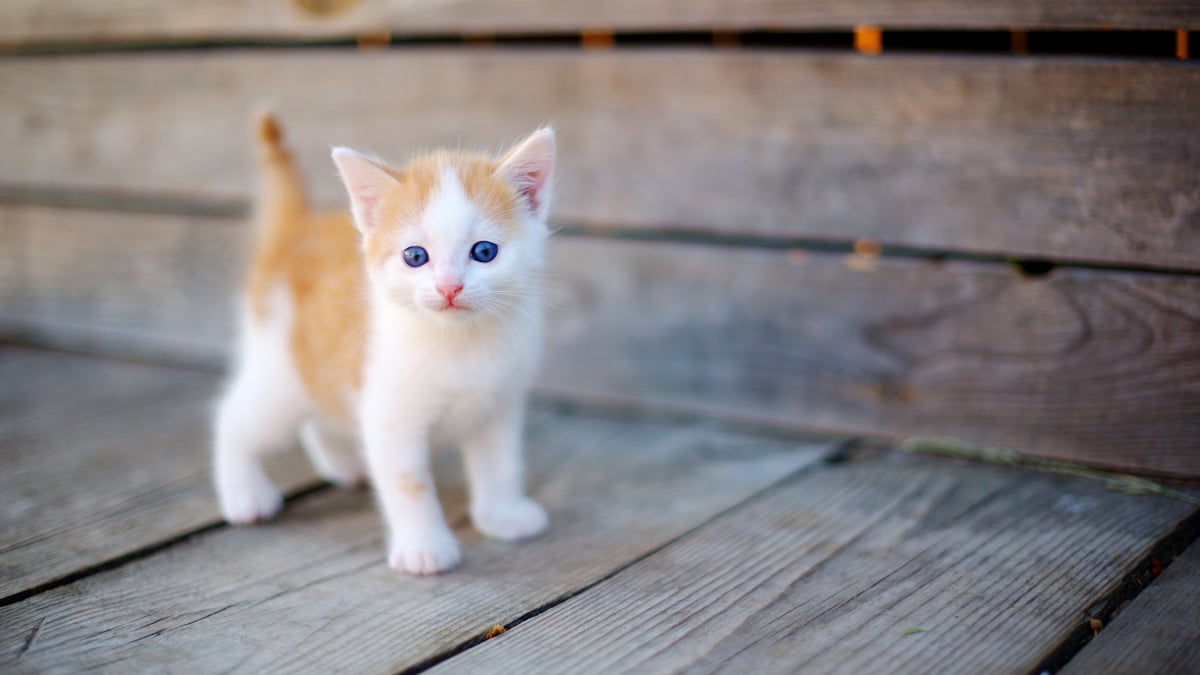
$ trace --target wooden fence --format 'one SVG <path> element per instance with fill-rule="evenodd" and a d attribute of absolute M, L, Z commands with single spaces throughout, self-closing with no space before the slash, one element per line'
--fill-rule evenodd
<path fill-rule="evenodd" d="M 268 103 L 280 114 L 318 201 L 337 209 L 344 201 L 327 152 L 336 143 L 397 159 L 438 144 L 497 149 L 546 121 L 557 125 L 562 155 L 550 280 L 551 335 L 540 393 L 595 404 L 715 417 L 782 428 L 898 438 L 930 435 L 1152 474 L 1200 477 L 1200 69 L 1193 57 L 1200 2 L 927 2 L 917 9 L 897 0 L 746 2 L 530 0 L 409 3 L 299 0 L 228 3 L 219 10 L 189 2 L 13 0 L 0 13 L 0 338 L 144 359 L 219 366 L 227 349 L 253 179 L 249 123 L 253 109 Z M 1066 55 L 1030 48 L 1052 39 L 1083 44 L 1098 34 L 1107 45 L 1154 43 L 1149 53 Z M 946 50 L 936 44 L 970 45 L 1001 36 L 1006 49 Z M 881 35 L 883 53 L 868 56 L 870 38 Z"/>

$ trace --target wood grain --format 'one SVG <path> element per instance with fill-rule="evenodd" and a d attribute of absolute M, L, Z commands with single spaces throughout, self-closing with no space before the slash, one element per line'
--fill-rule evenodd
<path fill-rule="evenodd" d="M 220 51 L 20 58 L 0 61 L 0 142 L 11 160 L 0 164 L 0 184 L 9 200 L 21 200 L 24 185 L 35 200 L 48 189 L 185 199 L 200 204 L 246 202 L 253 186 L 249 123 L 252 110 L 269 101 L 281 114 L 318 201 L 342 208 L 345 197 L 327 154 L 331 144 L 349 145 L 399 160 L 422 148 L 444 145 L 496 149 L 550 120 L 559 130 L 562 156 L 554 219 L 573 225 L 846 241 L 862 238 L 928 249 L 1200 270 L 1200 135 L 1195 132 L 1195 110 L 1200 109 L 1200 69 L 1170 63 L 1103 60 L 906 57 L 865 58 L 805 53 L 637 50 L 598 53 L 566 50 L 488 51 L 428 49 L 361 53 L 340 50 Z"/>
<path fill-rule="evenodd" d="M 1086 618 L 1089 607 L 1110 595 L 1149 549 L 1195 509 L 1181 502 L 1125 496 L 1104 490 L 1103 484 L 943 461 L 891 456 L 823 469 L 771 491 L 590 590 L 450 660 L 433 672 L 756 672 L 1030 672 Z M 1162 654 L 1146 653 L 1143 668 L 1167 663 Z"/>
<path fill-rule="evenodd" d="M 1065 675 L 1076 675 L 1100 672 L 1116 674 L 1154 673 L 1160 674 L 1200 672 L 1200 625 L 1194 619 L 1200 600 L 1200 544 L 1193 544 L 1144 590 L 1107 626 L 1059 672 Z"/>
<path fill-rule="evenodd" d="M 0 599 L 220 521 L 211 489 L 208 456 L 208 418 L 216 382 L 212 376 L 183 370 L 4 346 L 0 348 L 0 381 L 4 383 L 0 406 L 0 491 L 4 496 L 0 506 Z M 290 491 L 315 482 L 312 472 L 300 464 L 274 466 L 282 487 Z"/>
<path fill-rule="evenodd" d="M 553 520 L 548 534 L 539 540 L 518 544 L 484 541 L 464 526 L 464 491 L 455 456 L 440 455 L 441 496 L 464 541 L 464 565 L 455 573 L 434 579 L 398 575 L 384 565 L 382 526 L 367 494 L 329 491 L 293 504 L 277 522 L 256 528 L 227 528 L 192 538 L 157 555 L 0 609 L 0 668 L 7 670 L 152 669 L 166 663 L 186 663 L 203 671 L 394 672 L 416 664 L 535 609 L 588 586 L 820 458 L 826 449 L 713 432 L 537 413 L 530 421 L 531 489 L 546 504 Z"/>
<path fill-rule="evenodd" d="M 1098 28 L 1194 28 L 1200 25 L 1200 5 L 1193 0 L 1158 0 L 1151 2 L 1025 0 L 983 4 L 966 0 L 943 0 L 914 3 L 895 0 L 844 0 L 832 3 L 815 0 L 740 0 L 735 5 L 717 0 L 610 0 L 602 3 L 586 0 L 433 0 L 419 3 L 376 0 L 318 2 L 299 0 L 266 0 L 199 4 L 182 0 L 114 0 L 101 6 L 86 0 L 8 0 L 0 9 L 0 39 L 3 43 L 153 41 L 230 39 L 313 39 L 383 32 L 398 36 L 571 32 L 596 28 L 626 31 L 784 29 L 846 29 L 863 23 L 898 28 Z"/>
<path fill-rule="evenodd" d="M 0 207 L 0 330 L 11 338 L 60 347 L 194 364 L 223 369 L 232 344 L 235 309 L 234 290 L 242 279 L 250 225 L 242 220 L 78 209 L 42 209 L 35 207 Z"/>
<path fill-rule="evenodd" d="M 1200 456 L 1196 452 L 1200 414 L 1200 278 L 1060 269 L 1046 278 L 1028 279 L 998 265 L 888 260 L 638 241 L 559 240 L 552 254 L 559 292 L 541 388 L 563 396 L 627 401 L 783 425 L 893 436 L 947 436 L 1056 458 L 1137 470 L 1195 476 L 1200 473 Z"/>
<path fill-rule="evenodd" d="M 553 241 L 547 285 L 551 324 L 540 392 L 570 399 L 694 412 L 778 426 L 889 436 L 946 436 L 1064 459 L 1152 473 L 1200 476 L 1200 459 L 1195 451 L 1200 413 L 1200 280 L 1194 277 L 1061 269 L 1041 279 L 1026 279 L 1002 265 L 910 261 L 717 246 L 561 237 Z M 241 274 L 234 269 L 246 226 L 234 220 L 9 206 L 0 211 L 0 335 L 106 353 L 200 362 L 219 369 L 230 338 L 232 290 Z"/>

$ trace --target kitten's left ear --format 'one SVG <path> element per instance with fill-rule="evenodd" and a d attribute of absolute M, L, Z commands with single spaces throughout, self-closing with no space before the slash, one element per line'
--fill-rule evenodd
<path fill-rule="evenodd" d="M 509 152 L 501 161 L 496 173 L 515 187 L 536 219 L 543 222 L 548 214 L 552 193 L 552 181 L 556 152 L 555 132 L 549 127 L 544 127 L 535 132 Z"/>

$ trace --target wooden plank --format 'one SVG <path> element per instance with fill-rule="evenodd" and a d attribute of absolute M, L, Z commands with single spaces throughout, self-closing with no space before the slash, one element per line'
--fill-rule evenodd
<path fill-rule="evenodd" d="M 135 53 L 0 60 L 0 143 L 13 160 L 0 165 L 0 181 L 8 200 L 40 199 L 45 189 L 94 191 L 241 204 L 253 188 L 249 125 L 252 110 L 269 100 L 281 113 L 318 201 L 341 208 L 345 197 L 327 154 L 332 143 L 364 148 L 401 160 L 416 149 L 433 146 L 496 147 L 549 120 L 559 128 L 562 158 L 555 219 L 566 224 L 841 241 L 867 238 L 910 247 L 1200 270 L 1200 140 L 1193 111 L 1200 109 L 1200 69 L 1168 63 L 1106 60 L 910 57 L 865 58 L 807 53 L 641 50 L 598 53 L 567 50 L 487 51 L 427 49 L 360 53 L 330 50 L 172 52 L 149 59 Z"/>
<path fill-rule="evenodd" d="M 1102 672 L 1115 674 L 1200 672 L 1200 625 L 1194 619 L 1200 600 L 1200 544 L 1194 544 L 1175 560 L 1107 626 L 1059 672 L 1068 675 Z"/>
<path fill-rule="evenodd" d="M 552 251 L 553 327 L 540 387 L 559 395 L 691 410 L 772 424 L 892 436 L 946 436 L 1060 459 L 1149 472 L 1199 476 L 1200 408 L 1200 278 L 1062 269 L 1044 278 L 1023 278 L 1005 266 L 847 257 L 671 243 L 563 240 Z"/>
<path fill-rule="evenodd" d="M 452 648 L 484 632 L 588 586 L 823 456 L 825 448 L 732 435 L 699 428 L 681 430 L 657 425 L 567 417 L 543 411 L 530 422 L 531 491 L 546 504 L 553 520 L 548 534 L 539 540 L 516 544 L 482 540 L 465 526 L 464 491 L 455 456 L 439 455 L 440 489 L 450 522 L 458 524 L 464 546 L 464 565 L 452 574 L 430 579 L 399 575 L 384 565 L 381 524 L 367 493 L 331 491 L 295 503 L 274 523 L 254 528 L 229 528 L 192 538 L 157 555 L 0 609 L 0 670 L 154 669 L 164 663 L 185 663 L 205 671 L 397 672 Z"/>
<path fill-rule="evenodd" d="M 154 41 L 231 39 L 305 39 L 339 37 L 382 32 L 397 36 L 569 32 L 598 28 L 632 31 L 780 29 L 807 30 L 846 29 L 862 23 L 896 28 L 1146 28 L 1194 28 L 1200 26 L 1200 5 L 1193 0 L 1158 0 L 1154 2 L 1121 3 L 1116 0 L 1034 0 L 982 4 L 968 0 L 943 0 L 915 4 L 896 0 L 857 0 L 832 3 L 815 0 L 741 0 L 734 6 L 718 0 L 611 0 L 601 3 L 584 0 L 445 0 L 417 3 L 376 0 L 336 0 L 329 2 L 305 0 L 223 3 L 218 6 L 181 0 L 114 0 L 101 7 L 85 0 L 8 0 L 0 9 L 0 43 Z"/>
<path fill-rule="evenodd" d="M 4 346 L 0 348 L 0 381 L 5 383 L 0 409 L 0 490 L 5 497 L 0 504 L 0 598 L 4 598 L 220 521 L 209 480 L 207 426 L 216 378 L 184 370 Z M 274 472 L 288 491 L 314 482 L 313 473 L 300 465 L 281 465 Z"/>
<path fill-rule="evenodd" d="M 211 368 L 223 368 L 232 342 L 235 307 L 233 290 L 244 276 L 244 256 L 250 225 L 239 220 L 138 213 L 0 206 L 0 331 L 7 336 L 39 344 L 203 364 Z"/>
<path fill-rule="evenodd" d="M 860 258 L 745 248 L 560 237 L 552 244 L 548 282 L 550 334 L 539 391 L 554 396 L 697 412 L 773 425 L 892 436 L 933 435 L 1007 447 L 1050 457 L 1152 473 L 1200 476 L 1196 419 L 1200 418 L 1200 307 L 1200 280 L 1195 277 L 1060 269 L 1044 278 L 1024 279 L 1003 265 Z M 0 334 L 107 352 L 159 355 L 219 366 L 229 338 L 232 289 L 240 275 L 232 269 L 246 226 L 236 221 L 36 207 L 2 207 L 0 222 Z"/>
<path fill-rule="evenodd" d="M 1153 545 L 1196 509 L 1179 501 L 1125 496 L 1105 490 L 1102 483 L 910 457 L 886 457 L 823 469 L 778 488 L 589 590 L 444 663 L 436 672 L 707 672 L 1030 672 L 1085 620 L 1090 606 L 1105 601 Z M 1154 657 L 1142 667 L 1163 663 Z"/>

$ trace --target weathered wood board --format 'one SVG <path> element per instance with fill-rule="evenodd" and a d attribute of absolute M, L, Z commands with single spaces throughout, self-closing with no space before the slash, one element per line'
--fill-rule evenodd
<path fill-rule="evenodd" d="M 1195 111 L 1200 108 L 1200 69 L 1170 63 L 1109 60 L 909 56 L 880 58 L 752 51 L 624 50 L 596 53 L 574 50 L 469 50 L 423 49 L 359 53 L 348 50 L 217 51 L 20 58 L 0 61 L 0 144 L 10 160 L 0 164 L 0 190 L 8 200 L 46 199 L 46 190 L 90 190 L 122 199 L 138 195 L 199 205 L 243 205 L 254 185 L 248 137 L 252 110 L 268 102 L 280 112 L 319 202 L 341 207 L 345 200 L 327 151 L 332 144 L 349 145 L 401 160 L 421 148 L 443 145 L 498 149 L 546 121 L 557 124 L 562 147 L 556 221 L 576 225 L 850 242 L 859 238 L 928 249 L 1200 270 L 1200 135 L 1195 132 Z"/>
<path fill-rule="evenodd" d="M 1103 484 L 944 461 L 892 456 L 831 467 L 799 478 L 724 516 L 597 586 L 442 664 L 435 672 L 845 672 L 1031 672 L 1086 619 L 1089 607 L 1106 599 L 1153 545 L 1196 509 L 1181 502 L 1123 495 L 1104 490 Z M 1143 668 L 1159 664 L 1158 655 L 1146 653 Z"/>
<path fill-rule="evenodd" d="M 1118 674 L 1158 673 L 1163 674 L 1200 672 L 1200 622 L 1195 621 L 1200 602 L 1200 544 L 1194 543 L 1142 592 L 1105 628 L 1059 672 L 1063 675 L 1081 675 L 1100 672 Z"/>
<path fill-rule="evenodd" d="M 223 368 L 233 343 L 233 324 L 236 313 L 234 290 L 245 275 L 244 264 L 251 227 L 244 220 L 194 217 L 146 213 L 0 206 L 0 335 L 72 349 L 114 352 L 96 347 L 107 344 L 121 354 Z"/>
<path fill-rule="evenodd" d="M 874 259 L 639 241 L 561 240 L 554 251 L 559 294 L 541 388 L 562 395 L 686 409 L 774 424 L 891 436 L 940 435 L 1085 463 L 1194 476 L 1200 474 L 1197 440 L 1200 435 L 1200 279 L 1165 275 L 1059 270 L 1045 278 L 1023 278 L 1005 266 Z"/>
<path fill-rule="evenodd" d="M 567 398 L 684 410 L 791 427 L 896 436 L 939 435 L 1089 463 L 1159 473 L 1200 476 L 1196 447 L 1200 372 L 1200 279 L 1176 275 L 1059 270 L 1044 278 L 1026 279 L 1003 265 L 866 258 L 720 246 L 561 237 L 553 241 L 547 293 L 551 326 L 540 391 Z M 6 206 L 0 214 L 0 333 L 71 348 L 198 361 L 219 367 L 230 339 L 233 290 L 246 224 L 228 219 Z"/>
<path fill-rule="evenodd" d="M 828 448 L 737 436 L 700 428 L 680 429 L 648 424 L 574 418 L 541 411 L 530 421 L 531 489 L 548 506 L 552 520 L 550 533 L 537 541 L 515 544 L 481 540 L 465 523 L 465 494 L 454 456 L 440 456 L 441 492 L 451 522 L 457 524 L 464 541 L 464 564 L 452 574 L 432 579 L 401 576 L 385 567 L 380 521 L 366 492 L 327 491 L 293 503 L 276 523 L 250 528 L 224 528 L 194 537 L 154 555 L 0 609 L 0 669 L 10 672 L 95 669 L 128 671 L 187 663 L 201 670 L 395 672 L 447 651 L 489 630 L 591 585 L 824 456 Z"/>
<path fill-rule="evenodd" d="M 716 0 L 606 0 L 436 0 L 417 3 L 382 0 L 263 0 L 215 5 L 181 0 L 117 0 L 99 4 L 85 0 L 8 0 L 0 10 L 0 43 L 154 41 L 241 38 L 305 39 L 385 32 L 398 36 L 509 33 L 569 32 L 598 28 L 630 31 L 740 29 L 845 29 L 861 23 L 901 28 L 997 28 L 1022 27 L 1084 28 L 1154 28 L 1179 29 L 1200 27 L 1200 4 L 1192 0 L 1165 0 L 1132 3 L 1113 0 L 1024 0 L 1019 2 L 985 3 L 957 0 L 914 3 L 895 0 L 860 0 L 828 2 L 817 0 L 740 0 L 735 4 Z"/>
<path fill-rule="evenodd" d="M 0 600 L 219 521 L 210 485 L 207 427 L 216 381 L 212 375 L 177 369 L 20 348 L 0 345 L 0 495 Z M 275 464 L 273 473 L 288 492 L 316 481 L 304 463 Z"/>

